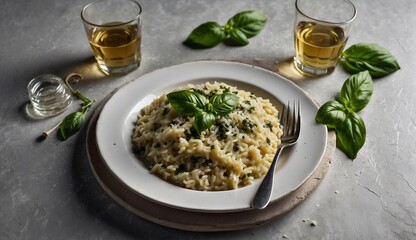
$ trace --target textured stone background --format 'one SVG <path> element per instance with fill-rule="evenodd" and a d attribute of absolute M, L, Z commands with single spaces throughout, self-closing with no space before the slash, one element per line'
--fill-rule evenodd
<path fill-rule="evenodd" d="M 64 1 L 43 0 L 29 1 L 3 0 L 0 15 L 0 90 L 0 132 L 2 136 L 0 142 L 0 239 L 279 239 L 285 237 L 292 239 L 416 239 L 416 165 L 414 140 L 416 135 L 415 91 L 416 33 L 414 29 L 416 5 L 412 0 L 382 0 L 354 1 L 358 9 L 358 15 L 348 45 L 363 42 L 375 42 L 387 48 L 397 57 L 402 69 L 392 75 L 375 81 L 374 92 L 370 104 L 360 113 L 367 125 L 367 141 L 354 163 L 337 149 L 330 170 L 322 183 L 300 206 L 283 218 L 262 226 L 242 231 L 219 233 L 194 233 L 162 227 L 137 217 L 118 205 L 104 193 L 96 181 L 89 167 L 85 148 L 85 129 L 65 142 L 60 142 L 54 134 L 43 142 L 35 141 L 40 133 L 59 122 L 62 116 L 41 120 L 33 120 L 25 116 L 25 106 L 28 101 L 26 87 L 31 78 L 44 73 L 52 73 L 63 77 L 73 71 L 85 74 L 86 80 L 76 85 L 84 94 L 99 101 L 115 88 L 148 72 L 164 67 L 200 59 L 216 59 L 263 63 L 278 66 L 282 74 L 289 76 L 301 87 L 322 103 L 333 99 L 349 75 L 338 67 L 332 75 L 317 79 L 303 79 L 286 64 L 294 55 L 293 40 L 294 1 L 246 0 L 235 1 L 205 0 L 143 0 L 143 21 L 142 64 L 139 69 L 123 77 L 105 78 L 96 69 L 80 18 L 80 11 L 88 2 L 84 0 Z M 236 48 L 220 45 L 210 50 L 191 50 L 180 44 L 193 28 L 206 21 L 226 22 L 228 18 L 241 10 L 257 9 L 269 17 L 267 27 L 244 48 Z M 77 104 L 72 104 L 72 110 L 78 109 Z M 316 221 L 316 226 L 311 226 L 310 221 Z"/>

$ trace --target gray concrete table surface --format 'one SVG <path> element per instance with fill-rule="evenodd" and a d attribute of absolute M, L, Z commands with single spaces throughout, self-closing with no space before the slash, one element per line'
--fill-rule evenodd
<path fill-rule="evenodd" d="M 240 239 L 416 239 L 416 149 L 415 145 L 416 127 L 416 71 L 416 50 L 415 43 L 416 3 L 412 0 L 353 0 L 359 12 L 347 47 L 356 43 L 376 43 L 390 50 L 400 63 L 402 69 L 391 75 L 374 81 L 374 93 L 368 106 L 360 113 L 367 125 L 367 140 L 355 161 L 351 161 L 341 151 L 336 150 L 329 172 L 317 189 L 298 207 L 282 218 L 258 227 L 240 231 L 209 233 L 200 233 L 177 230 L 157 225 L 134 215 L 117 204 L 99 186 L 89 166 L 85 146 L 86 127 L 66 141 L 60 141 L 55 134 L 42 142 L 36 141 L 39 134 L 60 121 L 63 115 L 42 120 L 32 120 L 25 115 L 25 106 L 28 101 L 26 86 L 32 78 L 44 73 L 52 73 L 63 77 L 72 71 L 84 73 L 87 79 L 76 86 L 85 94 L 99 101 L 115 88 L 144 74 L 163 67 L 204 59 L 216 59 L 251 62 L 255 61 L 278 65 L 292 58 L 294 53 L 293 40 L 294 1 L 246 0 L 235 1 L 205 0 L 142 0 L 143 20 L 142 65 L 139 69 L 127 75 L 118 77 L 104 77 L 96 69 L 80 18 L 80 12 L 87 0 L 62 1 L 44 0 L 25 1 L 2 0 L 0 15 L 0 133 L 0 239 Z M 266 28 L 245 47 L 237 48 L 221 45 L 208 50 L 192 50 L 180 44 L 193 28 L 206 21 L 226 22 L 228 18 L 241 10 L 257 9 L 269 17 Z M 333 99 L 349 75 L 338 66 L 333 74 L 325 77 L 294 82 L 322 103 Z M 317 226 L 311 226 L 307 219 L 316 221 Z M 70 111 L 78 108 L 78 104 L 72 104 Z"/>

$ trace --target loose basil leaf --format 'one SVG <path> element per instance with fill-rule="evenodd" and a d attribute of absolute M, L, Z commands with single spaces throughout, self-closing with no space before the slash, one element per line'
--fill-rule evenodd
<path fill-rule="evenodd" d="M 202 95 L 196 92 L 191 91 L 187 90 L 180 90 L 182 91 L 172 92 L 167 94 L 167 99 L 168 97 L 169 102 L 176 111 L 181 114 L 189 115 L 194 114 L 199 111 L 204 109 L 205 106 L 208 102 L 206 98 Z"/>
<path fill-rule="evenodd" d="M 215 120 L 215 116 L 213 113 L 209 112 L 201 111 L 199 111 L 195 113 L 195 117 L 193 126 L 198 133 L 200 133 L 205 130 L 209 128 L 214 124 Z"/>
<path fill-rule="evenodd" d="M 365 143 L 366 137 L 366 129 L 365 124 L 361 117 L 357 113 L 353 112 L 348 112 L 342 125 L 338 126 L 336 130 L 337 140 L 337 147 L 345 153 L 346 153 L 349 158 L 353 160 L 356 158 L 359 151 Z"/>
<path fill-rule="evenodd" d="M 329 101 L 320 107 L 315 118 L 316 122 L 327 125 L 328 128 L 337 128 L 337 127 L 342 125 L 346 118 L 345 108 L 340 102 L 333 100 L 334 101 Z"/>
<path fill-rule="evenodd" d="M 239 98 L 237 95 L 227 92 L 221 94 L 217 94 L 211 97 L 210 102 L 212 105 L 214 112 L 220 116 L 223 116 L 228 114 L 235 110 L 239 102 Z"/>
<path fill-rule="evenodd" d="M 210 48 L 215 46 L 220 43 L 225 39 L 226 35 L 224 28 L 217 23 L 215 22 L 208 22 L 202 24 L 193 30 L 184 42 L 185 45 L 192 48 Z"/>
<path fill-rule="evenodd" d="M 61 138 L 65 140 L 76 133 L 82 126 L 84 124 L 85 120 L 85 114 L 81 112 L 74 112 L 66 116 L 60 125 L 59 133 Z"/>
<path fill-rule="evenodd" d="M 343 52 L 341 60 L 341 63 L 345 70 L 353 74 L 362 71 L 368 70 L 370 74 L 373 78 L 378 78 L 383 77 L 392 73 L 400 69 L 400 67 L 397 61 L 391 53 L 386 49 L 376 44 L 367 44 L 361 43 L 359 44 L 353 45 Z"/>
<path fill-rule="evenodd" d="M 248 44 L 249 44 L 248 38 L 246 36 L 241 30 L 237 29 L 233 29 L 233 30 L 229 32 L 229 38 L 225 39 L 228 41 L 224 42 L 228 45 L 235 46 L 244 46 Z"/>
<path fill-rule="evenodd" d="M 353 111 L 358 112 L 364 108 L 369 102 L 373 92 L 373 82 L 371 76 L 368 71 L 364 71 L 353 75 L 346 80 L 343 85 L 341 89 L 340 95 L 340 99 L 344 106 Z"/>
<path fill-rule="evenodd" d="M 248 10 L 250 11 L 245 11 L 238 13 L 228 20 L 227 25 L 230 26 L 231 32 L 230 31 L 231 36 L 234 35 L 240 35 L 240 32 L 245 35 L 246 38 L 251 38 L 257 35 L 263 29 L 267 22 L 267 17 L 260 12 L 253 10 Z M 235 30 L 238 29 L 238 31 Z"/>

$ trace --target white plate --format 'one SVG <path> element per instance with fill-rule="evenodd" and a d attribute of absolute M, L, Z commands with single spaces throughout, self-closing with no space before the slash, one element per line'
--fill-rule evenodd
<path fill-rule="evenodd" d="M 235 190 L 212 192 L 205 192 L 185 189 L 164 181 L 152 174 L 132 152 L 131 137 L 138 112 L 143 107 L 151 103 L 153 99 L 165 92 L 190 83 L 198 84 L 212 81 L 224 82 L 244 90 L 253 92 L 257 96 L 268 98 L 278 107 L 283 102 L 294 99 L 302 99 L 302 127 L 299 142 L 294 146 L 283 151 L 282 158 L 278 165 L 275 177 L 274 188 L 271 202 L 275 201 L 296 189 L 315 171 L 325 151 L 327 136 L 326 126 L 315 123 L 315 116 L 318 108 L 313 101 L 298 87 L 293 83 L 270 71 L 250 65 L 232 62 L 214 61 L 198 61 L 160 69 L 142 76 L 123 87 L 115 93 L 105 105 L 97 122 L 97 142 L 99 150 L 105 162 L 117 178 L 127 186 L 142 196 L 151 200 L 171 207 L 193 211 L 214 212 L 222 212 L 241 211 L 250 209 L 250 202 L 260 183 L 259 179 L 252 185 Z"/>

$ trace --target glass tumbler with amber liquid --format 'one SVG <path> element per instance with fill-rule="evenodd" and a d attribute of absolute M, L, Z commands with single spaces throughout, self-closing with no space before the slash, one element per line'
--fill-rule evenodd
<path fill-rule="evenodd" d="M 140 4 L 133 0 L 99 0 L 88 5 L 82 10 L 81 15 L 90 45 L 92 49 L 99 68 L 106 74 L 125 74 L 139 67 L 141 60 L 141 14 L 142 10 Z"/>
<path fill-rule="evenodd" d="M 296 17 L 294 33 L 295 51 L 294 64 L 297 70 L 303 74 L 310 76 L 319 76 L 328 74 L 332 72 L 337 64 L 340 58 L 349 36 L 352 23 L 356 16 L 357 12 L 355 6 L 348 0 L 296 0 Z"/>

